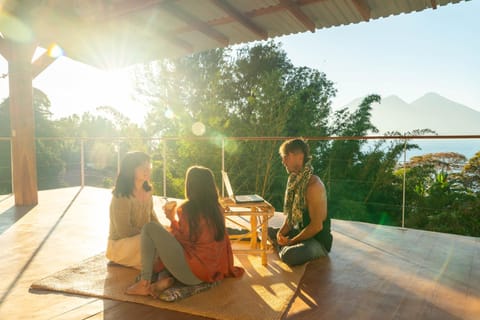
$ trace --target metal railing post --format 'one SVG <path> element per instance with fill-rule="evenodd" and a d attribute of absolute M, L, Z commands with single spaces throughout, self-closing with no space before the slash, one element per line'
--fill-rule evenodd
<path fill-rule="evenodd" d="M 407 140 L 406 137 L 404 141 L 403 160 L 403 178 L 402 197 L 402 228 L 405 228 L 405 210 L 406 190 L 406 148 Z"/>
<path fill-rule="evenodd" d="M 225 171 L 225 140 L 226 139 L 222 138 L 222 149 L 221 151 L 222 157 L 221 161 L 222 165 L 222 171 Z M 223 173 L 222 175 L 222 198 L 225 197 L 225 191 L 223 177 Z"/>
<path fill-rule="evenodd" d="M 81 142 L 80 157 L 81 157 L 80 162 L 81 180 L 81 187 L 84 187 L 85 181 L 85 173 L 84 156 L 84 139 L 81 139 L 80 142 Z"/>
<path fill-rule="evenodd" d="M 163 155 L 163 196 L 166 197 L 167 197 L 166 189 L 167 185 L 166 172 L 167 174 L 166 166 L 167 162 L 166 155 L 166 140 L 162 140 L 163 146 L 162 157 Z"/>
<path fill-rule="evenodd" d="M 117 154 L 117 176 L 119 175 L 120 171 L 121 161 L 120 152 L 120 148 L 119 144 L 115 144 L 115 150 Z"/>
<path fill-rule="evenodd" d="M 14 173 L 13 168 L 14 164 L 13 157 L 13 145 L 12 138 L 9 138 L 10 150 L 10 164 L 11 173 L 10 171 L 11 183 L 11 193 L 14 194 L 15 194 L 14 183 Z"/>

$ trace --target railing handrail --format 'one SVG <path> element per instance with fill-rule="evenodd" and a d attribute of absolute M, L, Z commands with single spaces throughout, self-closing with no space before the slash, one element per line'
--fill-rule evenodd
<path fill-rule="evenodd" d="M 175 136 L 153 137 L 78 137 L 72 136 L 68 137 L 62 136 L 60 137 L 35 137 L 35 139 L 48 140 L 56 140 L 60 139 L 73 140 L 153 140 L 164 141 L 186 140 L 218 140 L 222 139 L 227 140 L 251 140 L 260 141 L 283 140 L 294 138 L 298 138 L 298 136 L 237 136 L 233 137 L 225 136 Z M 307 140 L 317 141 L 326 140 L 379 140 L 428 139 L 480 139 L 480 134 L 466 134 L 464 135 L 378 135 L 356 136 L 303 136 L 301 137 Z M 0 140 L 9 140 L 13 137 L 0 137 Z"/>

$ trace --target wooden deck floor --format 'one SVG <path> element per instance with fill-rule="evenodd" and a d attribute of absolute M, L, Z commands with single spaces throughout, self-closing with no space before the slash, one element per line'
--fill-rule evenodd
<path fill-rule="evenodd" d="M 362 223 L 333 220 L 334 244 L 330 257 L 318 260 L 308 265 L 298 293 L 284 318 L 293 319 L 480 319 L 480 238 L 475 238 L 373 225 Z M 13 196 L 0 196 L 0 319 L 202 319 L 190 315 L 129 303 L 63 294 L 29 292 L 29 287 L 32 282 L 71 265 L 104 250 L 108 231 L 108 208 L 110 197 L 110 190 L 90 187 L 80 188 L 76 187 L 43 191 L 39 192 L 39 204 L 31 208 L 15 208 Z"/>

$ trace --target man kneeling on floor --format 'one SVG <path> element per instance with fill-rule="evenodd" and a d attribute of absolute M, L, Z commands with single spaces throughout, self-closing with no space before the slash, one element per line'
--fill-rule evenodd
<path fill-rule="evenodd" d="M 279 152 L 284 166 L 289 175 L 284 200 L 284 213 L 287 217 L 280 229 L 269 228 L 269 236 L 282 261 L 289 265 L 299 265 L 311 260 L 328 255 L 332 245 L 332 236 L 330 230 L 330 217 L 327 211 L 327 197 L 324 185 L 318 176 L 314 175 L 311 163 L 311 157 L 308 144 L 300 138 L 285 141 L 280 147 Z"/>

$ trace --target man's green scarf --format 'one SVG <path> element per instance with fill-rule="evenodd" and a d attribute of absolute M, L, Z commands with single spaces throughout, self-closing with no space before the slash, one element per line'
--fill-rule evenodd
<path fill-rule="evenodd" d="M 303 212 L 305 209 L 306 203 L 305 198 L 307 186 L 310 179 L 313 173 L 313 168 L 310 161 L 309 160 L 298 174 L 294 173 L 290 173 L 288 178 L 287 185 L 285 193 L 284 208 L 284 212 L 287 216 L 287 220 L 290 226 L 297 227 L 302 220 Z"/>

